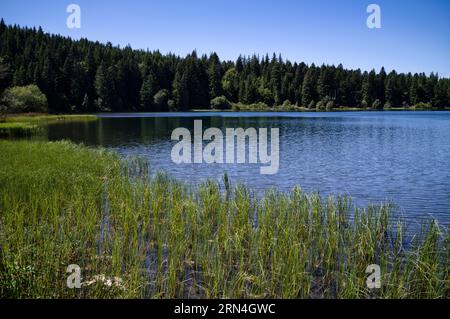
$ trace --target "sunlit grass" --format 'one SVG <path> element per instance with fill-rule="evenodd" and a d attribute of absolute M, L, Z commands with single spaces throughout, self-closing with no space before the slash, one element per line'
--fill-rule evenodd
<path fill-rule="evenodd" d="M 65 142 L 0 141 L 0 297 L 13 298 L 80 298 L 182 298 L 374 298 L 449 298 L 449 231 L 430 220 L 415 237 L 407 239 L 403 223 L 396 219 L 389 205 L 356 210 L 347 198 L 323 198 L 317 194 L 305 194 L 299 187 L 285 194 L 272 189 L 260 198 L 245 187 L 231 184 L 225 175 L 223 183 L 206 182 L 198 187 L 191 187 L 164 174 L 149 177 L 146 163 L 141 160 L 123 162 L 115 154 L 102 150 L 95 150 Z M 67 289 L 66 284 L 66 266 L 77 263 L 82 269 L 83 282 L 95 282 L 80 289 Z M 366 285 L 366 266 L 377 263 L 381 268 L 381 289 L 369 290 Z M 123 287 L 107 287 L 98 278 L 122 278 Z"/>

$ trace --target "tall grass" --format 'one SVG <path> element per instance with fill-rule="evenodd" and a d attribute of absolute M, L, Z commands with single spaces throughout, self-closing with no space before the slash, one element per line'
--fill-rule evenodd
<path fill-rule="evenodd" d="M 348 197 L 323 198 L 318 194 L 305 194 L 299 187 L 286 194 L 272 189 L 261 198 L 254 195 L 251 190 L 239 185 L 233 186 L 225 175 L 223 183 L 206 182 L 198 187 L 191 187 L 162 173 L 149 177 L 146 163 L 140 160 L 123 162 L 115 154 L 102 150 L 94 150 L 66 142 L 58 142 L 0 141 L 0 297 L 7 298 L 237 298 L 449 298 L 449 232 L 434 221 L 424 224 L 422 230 L 407 241 L 403 223 L 396 219 L 389 205 L 359 209 L 352 206 Z M 81 265 L 84 285 L 81 289 L 66 288 L 66 267 L 70 264 Z M 381 289 L 367 289 L 365 269 L 370 263 L 381 266 Z M 108 285 L 107 278 L 118 284 Z"/>
<path fill-rule="evenodd" d="M 58 122 L 65 121 L 93 121 L 97 120 L 97 116 L 88 114 L 71 114 L 61 115 L 41 114 L 37 113 L 35 114 L 30 114 L 12 115 L 0 118 L 0 122 L 16 122 L 37 123 L 42 124 Z"/>
<path fill-rule="evenodd" d="M 37 125 L 29 123 L 17 122 L 12 122 L 10 123 L 0 123 L 0 137 L 23 137 L 30 136 L 38 132 L 39 132 L 39 127 Z"/>

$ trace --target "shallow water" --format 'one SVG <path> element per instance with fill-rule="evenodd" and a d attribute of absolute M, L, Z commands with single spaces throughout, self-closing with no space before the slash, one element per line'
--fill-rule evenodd
<path fill-rule="evenodd" d="M 233 184 L 244 183 L 254 189 L 260 191 L 273 187 L 283 190 L 288 190 L 299 184 L 306 192 L 319 191 L 323 194 L 346 194 L 351 196 L 356 204 L 362 206 L 372 203 L 391 201 L 398 205 L 400 213 L 410 221 L 419 221 L 423 218 L 435 217 L 443 224 L 450 223 L 450 112 L 351 112 L 329 113 L 238 113 L 195 112 L 191 113 L 100 114 L 98 122 L 78 123 L 61 123 L 50 125 L 48 131 L 48 140 L 68 139 L 91 146 L 99 145 L 116 150 L 123 155 L 138 155 L 146 157 L 150 161 L 152 170 L 164 170 L 185 181 L 195 183 L 208 179 L 221 180 L 225 170 Z M 171 150 L 175 142 L 170 139 L 173 129 L 180 127 L 193 128 L 194 119 L 203 119 L 203 129 L 211 127 L 225 128 L 276 127 L 280 128 L 280 166 L 277 175 L 260 175 L 261 164 L 175 164 L 171 161 Z"/>

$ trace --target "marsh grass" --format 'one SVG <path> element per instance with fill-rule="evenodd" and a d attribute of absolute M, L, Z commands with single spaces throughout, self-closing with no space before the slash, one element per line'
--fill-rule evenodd
<path fill-rule="evenodd" d="M 13 115 L 4 117 L 0 117 L 0 138 L 31 137 L 35 135 L 40 135 L 46 133 L 46 126 L 49 124 L 61 122 L 87 122 L 96 121 L 97 117 L 94 115 L 59 115 L 37 114 L 27 114 L 23 115 Z"/>
<path fill-rule="evenodd" d="M 0 141 L 0 297 L 7 298 L 264 298 L 449 298 L 449 231 L 433 221 L 424 224 L 422 230 L 410 239 L 406 239 L 404 223 L 396 218 L 391 206 L 384 205 L 358 209 L 345 197 L 323 198 L 318 194 L 306 194 L 298 187 L 287 193 L 270 190 L 262 197 L 256 196 L 246 187 L 232 184 L 225 174 L 223 183 L 206 182 L 197 187 L 191 187 L 162 173 L 149 176 L 147 162 L 138 159 L 123 161 L 115 154 L 102 150 L 93 150 L 67 142 Z M 70 264 L 78 264 L 82 269 L 83 282 L 92 282 L 79 289 L 68 289 L 66 267 Z M 366 266 L 376 263 L 381 267 L 382 289 L 370 290 L 366 287 Z M 97 278 L 120 278 L 123 286 L 109 286 Z"/>
<path fill-rule="evenodd" d="M 25 137 L 30 136 L 39 132 L 39 128 L 37 125 L 29 123 L 19 122 L 10 122 L 5 123 L 0 123 L 0 137 Z"/>
<path fill-rule="evenodd" d="M 83 114 L 68 114 L 64 115 L 46 114 L 23 114 L 21 115 L 13 115 L 0 118 L 0 122 L 12 123 L 13 122 L 38 123 L 42 124 L 45 123 L 50 123 L 66 121 L 97 121 L 97 115 Z"/>

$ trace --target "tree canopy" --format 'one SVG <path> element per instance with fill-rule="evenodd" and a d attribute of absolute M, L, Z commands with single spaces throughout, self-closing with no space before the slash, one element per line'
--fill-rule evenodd
<path fill-rule="evenodd" d="M 138 111 L 158 111 L 200 109 L 208 109 L 212 107 L 211 101 L 217 102 L 226 100 L 236 104 L 256 104 L 271 107 L 282 105 L 294 105 L 312 108 L 325 109 L 340 107 L 360 107 L 378 109 L 419 105 L 431 108 L 450 107 L 450 79 L 441 78 L 436 74 L 386 73 L 383 67 L 380 71 L 347 70 L 341 65 L 311 65 L 283 60 L 281 56 L 239 56 L 236 61 L 221 61 L 216 53 L 198 56 L 196 50 L 184 57 L 168 54 L 164 55 L 157 51 L 132 50 L 129 46 L 122 48 L 85 39 L 75 40 L 57 35 L 45 34 L 42 29 L 7 26 L 2 19 L 0 25 L 0 94 L 9 87 L 16 86 L 37 85 L 47 98 L 49 110 L 55 112 Z"/>

